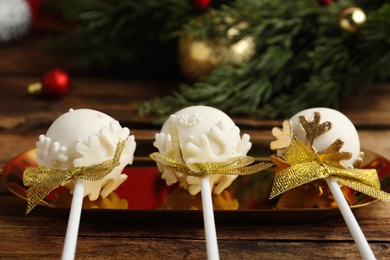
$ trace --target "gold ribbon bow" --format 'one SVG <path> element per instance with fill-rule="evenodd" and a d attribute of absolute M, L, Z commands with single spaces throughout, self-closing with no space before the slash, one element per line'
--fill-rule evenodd
<path fill-rule="evenodd" d="M 26 215 L 44 198 L 52 191 L 59 186 L 62 182 L 73 179 L 76 180 L 82 180 L 95 181 L 100 180 L 112 171 L 116 167 L 120 164 L 120 158 L 126 143 L 126 141 L 122 141 L 117 144 L 114 157 L 99 164 L 88 166 L 82 166 L 69 169 L 58 169 L 43 167 L 27 167 L 23 174 L 23 181 L 25 186 L 31 186 L 27 191 L 27 196 L 28 206 L 26 211 Z"/>
<path fill-rule="evenodd" d="M 301 141 L 296 138 L 294 138 L 288 149 L 283 155 L 284 159 L 292 166 L 276 173 L 270 196 L 271 199 L 291 189 L 318 179 L 330 177 L 334 179 L 339 183 L 360 192 L 384 201 L 390 202 L 390 194 L 380 190 L 380 184 L 376 169 L 343 169 L 328 165 L 322 162 L 317 154 L 309 150 Z"/>
<path fill-rule="evenodd" d="M 214 174 L 233 175 L 248 175 L 268 168 L 273 164 L 269 163 L 260 163 L 253 165 L 249 165 L 254 162 L 254 158 L 249 156 L 239 156 L 230 158 L 223 162 L 210 162 L 200 163 L 202 162 L 189 163 L 185 162 L 182 152 L 178 131 L 176 127 L 172 126 L 170 130 L 172 141 L 173 156 L 171 157 L 163 155 L 157 151 L 149 155 L 157 164 L 160 168 L 182 173 L 192 176 L 203 177 Z"/>

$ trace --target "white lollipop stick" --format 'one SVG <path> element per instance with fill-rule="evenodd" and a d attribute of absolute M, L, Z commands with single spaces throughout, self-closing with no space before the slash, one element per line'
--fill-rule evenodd
<path fill-rule="evenodd" d="M 203 212 L 203 217 L 205 233 L 206 240 L 207 258 L 209 260 L 219 260 L 219 255 L 217 239 L 216 232 L 214 216 L 210 184 L 208 177 L 200 177 L 201 187 L 201 192 Z"/>
<path fill-rule="evenodd" d="M 62 260 L 72 260 L 75 258 L 75 254 L 78 235 L 79 226 L 83 200 L 84 194 L 84 180 L 76 180 L 75 184 L 70 212 L 68 222 L 65 240 L 63 250 L 62 256 Z"/>
<path fill-rule="evenodd" d="M 356 244 L 361 255 L 362 255 L 363 259 L 367 260 L 376 259 L 376 258 L 371 249 L 363 233 L 346 200 L 336 180 L 329 178 L 325 178 L 326 181 L 337 203 L 343 217 Z"/>

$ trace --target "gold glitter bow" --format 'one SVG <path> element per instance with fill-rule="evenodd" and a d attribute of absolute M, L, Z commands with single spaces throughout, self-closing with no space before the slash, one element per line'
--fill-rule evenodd
<path fill-rule="evenodd" d="M 389 202 L 390 202 L 390 194 L 380 190 L 380 184 L 377 173 L 375 169 L 344 169 L 328 165 L 322 162 L 319 156 L 314 152 L 309 150 L 301 141 L 294 137 L 289 147 L 283 156 L 287 163 L 281 163 L 283 169 L 275 173 L 274 181 L 270 196 L 271 199 L 291 189 L 318 179 L 330 177 L 339 183 L 360 192 L 375 198 Z"/>
<path fill-rule="evenodd" d="M 203 177 L 214 174 L 233 175 L 248 175 L 268 168 L 273 164 L 269 163 L 261 163 L 250 165 L 254 162 L 254 158 L 247 156 L 239 156 L 230 158 L 223 162 L 210 162 L 200 163 L 202 162 L 189 163 L 185 162 L 182 152 L 178 131 L 176 127 L 172 126 L 170 130 L 172 141 L 172 147 L 174 155 L 171 157 L 160 154 L 162 153 L 156 152 L 149 155 L 154 160 L 155 160 L 158 166 L 164 169 L 182 173 L 190 176 Z"/>
<path fill-rule="evenodd" d="M 120 158 L 124 148 L 126 141 L 122 141 L 117 144 L 114 157 L 99 164 L 88 166 L 82 166 L 69 169 L 58 169 L 43 167 L 27 167 L 23 174 L 23 181 L 25 186 L 31 186 L 27 191 L 27 196 L 28 206 L 26 211 L 26 215 L 44 198 L 52 191 L 59 186 L 62 182 L 73 179 L 76 180 L 82 180 L 95 181 L 100 180 L 112 171 L 116 167 L 120 164 Z"/>

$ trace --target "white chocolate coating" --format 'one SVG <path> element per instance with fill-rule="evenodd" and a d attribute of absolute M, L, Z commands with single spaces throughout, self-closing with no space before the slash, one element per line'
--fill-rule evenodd
<path fill-rule="evenodd" d="M 122 128 L 119 123 L 111 117 L 99 111 L 87 109 L 70 110 L 56 119 L 52 124 L 45 135 L 40 135 L 37 144 L 36 159 L 39 166 L 43 166 L 51 168 L 68 169 L 80 166 L 87 166 L 101 163 L 106 160 L 113 158 L 118 141 L 127 140 L 125 147 L 120 160 L 120 165 L 102 179 L 98 181 L 85 181 L 84 197 L 88 196 L 91 201 L 98 199 L 99 195 L 104 198 L 106 197 L 127 179 L 127 175 L 121 173 L 126 164 L 131 164 L 133 160 L 136 144 L 134 140 L 134 136 L 129 136 L 130 132 L 129 128 Z M 67 181 L 64 185 L 73 191 L 74 185 L 74 181 Z"/>
<path fill-rule="evenodd" d="M 162 155 L 172 156 L 172 148 L 171 137 L 169 133 L 170 126 L 174 125 L 177 127 L 183 154 L 185 161 L 190 163 L 197 162 L 221 162 L 236 156 L 245 156 L 250 149 L 252 144 L 249 140 L 249 135 L 244 134 L 241 139 L 239 129 L 234 123 L 230 117 L 223 112 L 215 108 L 204 106 L 192 106 L 183 109 L 170 116 L 161 129 L 161 133 L 156 134 L 154 145 Z M 179 181 L 180 186 L 188 190 L 190 194 L 195 195 L 200 191 L 200 181 L 198 177 L 188 176 L 181 173 L 164 170 L 162 176 L 166 181 L 167 185 L 171 185 Z M 219 194 L 231 184 L 237 176 L 233 175 L 209 175 L 211 185 L 215 194 Z"/>
<path fill-rule="evenodd" d="M 314 112 L 319 112 L 321 115 L 321 119 L 320 123 L 327 121 L 332 122 L 332 128 L 327 132 L 317 137 L 314 141 L 313 145 L 318 152 L 324 152 L 336 139 L 341 138 L 345 143 L 341 150 L 342 151 L 351 152 L 352 156 L 350 160 L 340 161 L 345 167 L 349 167 L 353 165 L 354 161 L 358 159 L 360 155 L 360 143 L 358 134 L 356 129 L 352 122 L 343 114 L 336 110 L 328 108 L 319 107 L 317 108 L 312 108 L 304 110 L 296 114 L 291 118 L 292 126 L 292 130 L 295 136 L 297 136 L 303 142 L 305 138 L 305 135 L 300 126 L 299 116 L 303 115 L 310 121 Z"/>

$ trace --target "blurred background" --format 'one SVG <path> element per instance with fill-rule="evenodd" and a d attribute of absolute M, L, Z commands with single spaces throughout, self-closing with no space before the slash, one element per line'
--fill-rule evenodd
<path fill-rule="evenodd" d="M 0 0 L 0 50 L 35 39 L 36 49 L 40 51 L 35 60 L 39 65 L 41 55 L 49 55 L 53 65 L 38 72 L 44 76 L 49 73 L 46 83 L 54 76 L 51 70 L 57 67 L 62 68 L 64 73 L 121 79 L 130 78 L 153 80 L 172 80 L 178 83 L 167 95 L 157 96 L 138 105 L 139 116 L 154 115 L 161 123 L 166 116 L 185 106 L 197 104 L 211 105 L 233 115 L 248 115 L 270 119 L 286 118 L 306 108 L 318 106 L 338 108 L 351 96 L 361 95 L 373 90 L 372 86 L 379 82 L 388 82 L 390 75 L 390 2 L 383 0 L 306 0 L 292 1 L 270 0 L 159 0 L 138 1 L 128 0 Z M 47 88 L 46 92 L 56 92 L 59 87 L 55 85 Z M 57 71 L 53 78 L 61 78 L 62 74 Z M 67 92 L 60 92 L 54 95 L 65 96 Z"/>

